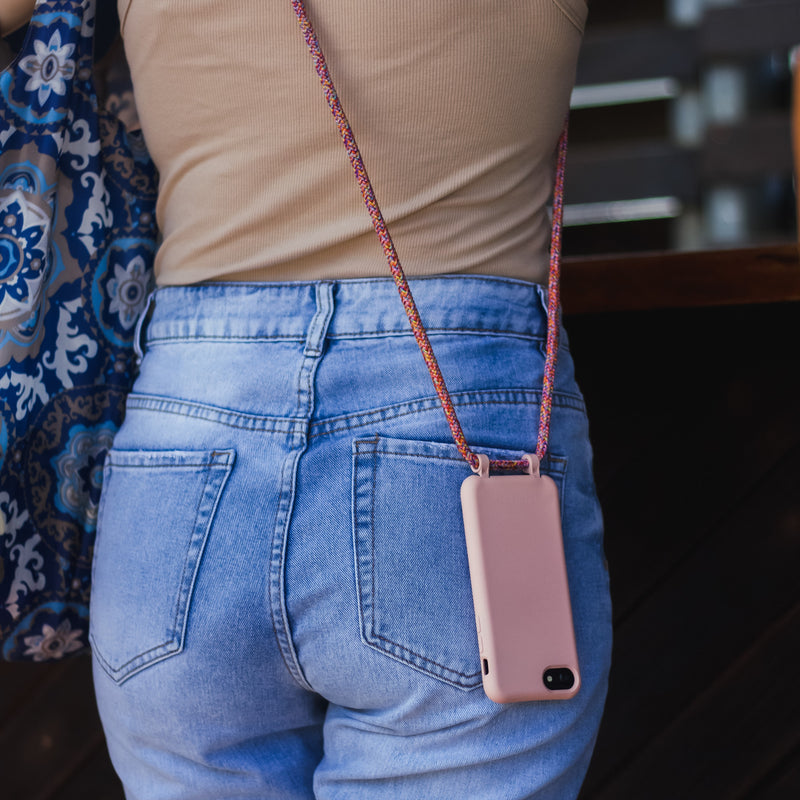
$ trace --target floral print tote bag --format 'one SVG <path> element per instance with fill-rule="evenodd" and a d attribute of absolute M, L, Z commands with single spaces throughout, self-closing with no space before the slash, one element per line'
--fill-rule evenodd
<path fill-rule="evenodd" d="M 150 289 L 156 233 L 154 222 L 157 176 L 140 137 L 126 131 L 115 114 L 98 106 L 93 73 L 94 0 L 39 0 L 19 54 L 0 75 L 0 645 L 3 659 L 44 661 L 82 650 L 87 644 L 91 562 L 104 457 L 123 418 L 125 397 L 131 385 L 136 364 L 132 348 L 137 322 Z"/>

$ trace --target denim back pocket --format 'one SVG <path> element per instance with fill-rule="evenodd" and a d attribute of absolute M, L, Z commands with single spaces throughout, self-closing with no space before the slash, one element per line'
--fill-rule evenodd
<path fill-rule="evenodd" d="M 90 616 L 90 640 L 95 657 L 112 679 L 121 683 L 145 667 L 182 651 L 190 605 L 197 573 L 219 499 L 234 462 L 234 451 L 120 451 L 111 449 L 106 459 L 93 566 L 93 577 Z"/>
<path fill-rule="evenodd" d="M 480 685 L 482 681 L 460 498 L 460 485 L 472 472 L 453 445 L 377 437 L 353 442 L 353 527 L 361 639 L 370 647 L 423 672 L 466 691 Z M 543 465 L 543 471 L 553 476 L 561 491 L 567 460 L 551 455 Z M 495 458 L 519 458 L 520 452 L 479 447 L 478 451 Z"/>

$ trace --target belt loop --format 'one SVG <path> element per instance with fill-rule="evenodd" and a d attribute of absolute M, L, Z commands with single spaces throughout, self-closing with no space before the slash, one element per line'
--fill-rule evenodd
<path fill-rule="evenodd" d="M 144 355 L 144 343 L 143 338 L 145 326 L 149 320 L 149 318 L 154 307 L 156 293 L 157 289 L 154 289 L 148 296 L 137 321 L 133 339 L 133 347 L 136 357 L 136 367 L 140 366 Z"/>
<path fill-rule="evenodd" d="M 543 312 L 545 320 L 548 316 L 548 288 L 541 284 L 534 284 L 534 289 L 538 297 L 540 307 Z"/>
<path fill-rule="evenodd" d="M 333 314 L 334 308 L 333 290 L 335 285 L 330 282 L 320 282 L 315 284 L 316 296 L 316 312 L 309 327 L 304 349 L 304 355 L 314 357 L 321 356 L 329 324 Z"/>

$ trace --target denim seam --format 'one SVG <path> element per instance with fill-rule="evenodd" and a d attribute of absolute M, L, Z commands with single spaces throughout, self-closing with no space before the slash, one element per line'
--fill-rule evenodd
<path fill-rule="evenodd" d="M 379 449 L 375 448 L 372 452 L 376 454 L 420 459 L 450 461 L 455 463 L 464 462 L 467 466 L 467 462 L 460 456 L 456 457 L 421 453 L 412 453 L 400 451 Z M 555 469 L 541 470 L 546 474 L 564 475 L 566 471 L 566 459 L 563 457 L 545 455 L 545 462 L 549 465 L 556 463 L 560 465 L 561 469 Z M 371 452 L 366 450 L 361 452 Z"/>
<path fill-rule="evenodd" d="M 313 691 L 300 667 L 291 638 L 284 598 L 285 568 L 285 552 L 293 505 L 297 464 L 301 453 L 293 448 L 282 467 L 280 497 L 276 510 L 268 574 L 268 601 L 273 631 L 278 649 L 287 671 L 294 681 L 302 688 Z M 287 473 L 291 476 L 288 481 L 289 485 L 288 496 L 286 491 Z M 284 534 L 279 535 L 279 528 Z"/>
<path fill-rule="evenodd" d="M 361 588 L 362 565 L 359 544 L 359 533 L 358 514 L 360 494 L 359 489 L 359 456 L 365 451 L 360 448 L 360 444 L 368 444 L 363 442 L 356 442 L 352 458 L 351 475 L 351 517 L 354 570 L 355 595 L 359 621 L 359 635 L 361 640 L 365 645 L 370 646 L 365 634 L 367 624 L 366 620 Z M 370 442 L 373 446 L 377 443 L 379 438 L 376 434 Z M 371 503 L 372 512 L 374 515 L 374 498 Z"/>
<path fill-rule="evenodd" d="M 209 468 L 206 474 L 206 479 L 199 497 L 195 514 L 193 525 L 193 535 L 190 539 L 181 573 L 179 585 L 179 590 L 176 599 L 173 623 L 172 639 L 175 640 L 179 638 L 182 640 L 183 636 L 178 637 L 178 631 L 180 611 L 185 599 L 188 601 L 188 597 L 184 599 L 184 586 L 195 539 L 195 535 L 197 531 L 200 520 L 200 514 L 203 503 L 206 498 L 206 494 L 211 476 L 211 469 Z M 206 526 L 205 538 L 211 521 L 211 517 L 209 517 L 209 525 Z M 176 643 L 179 650 L 182 646 L 182 641 Z M 198 553 L 198 559 L 202 553 Z"/>
<path fill-rule="evenodd" d="M 442 408 L 439 399 L 433 395 L 425 398 L 335 417 L 314 422 L 309 432 L 309 440 L 326 435 L 335 434 L 384 421 Z M 510 389 L 506 390 L 488 390 L 488 394 L 508 394 L 508 400 L 489 400 L 477 397 L 473 400 L 464 399 L 480 394 L 480 392 L 456 393 L 450 394 L 455 406 L 460 407 L 527 404 L 538 405 L 541 399 L 541 392 L 523 389 Z M 582 398 L 566 393 L 556 393 L 553 402 L 554 407 L 574 410 L 583 413 L 585 408 Z M 512 396 L 518 393 L 520 396 L 517 400 Z M 362 422 L 350 422 L 362 418 Z"/>
<path fill-rule="evenodd" d="M 518 338 L 533 341 L 546 341 L 546 335 L 537 333 L 494 328 L 472 327 L 426 326 L 425 331 L 432 336 L 441 335 L 445 336 L 449 334 L 462 335 L 509 337 Z M 328 334 L 328 340 L 349 340 L 363 338 L 374 338 L 383 336 L 398 337 L 413 337 L 413 333 L 408 327 L 402 328 L 391 328 L 371 330 L 336 330 Z"/>
<path fill-rule="evenodd" d="M 368 440 L 355 440 L 356 454 L 387 455 L 402 457 L 449 461 L 456 463 L 463 461 L 462 456 L 449 456 L 424 453 L 392 450 L 379 448 L 379 443 L 382 437 L 376 435 Z M 554 474 L 560 477 L 566 474 L 568 458 L 559 454 L 549 454 L 545 454 L 544 463 L 550 468 L 541 470 L 546 474 Z M 373 467 L 373 482 L 375 479 L 376 467 Z M 511 452 L 515 451 L 510 448 L 503 448 Z M 489 448 L 496 451 L 496 448 Z M 362 448 L 362 444 L 367 446 Z M 556 464 L 559 468 L 554 468 Z"/>
<path fill-rule="evenodd" d="M 292 637 L 287 608 L 285 584 L 286 555 L 296 491 L 296 482 L 299 460 L 308 445 L 308 431 L 315 404 L 314 381 L 323 354 L 326 335 L 334 311 L 333 288 L 331 283 L 323 283 L 316 286 L 316 311 L 310 323 L 297 379 L 296 412 L 298 416 L 304 414 L 302 426 L 293 426 L 291 451 L 284 462 L 281 479 L 280 497 L 275 520 L 269 568 L 269 598 L 274 634 L 285 665 L 289 673 L 298 685 L 306 690 L 313 691 L 302 669 Z"/>
<path fill-rule="evenodd" d="M 568 464 L 568 459 L 562 456 L 561 460 L 563 464 L 561 472 L 553 477 L 558 478 L 557 482 L 559 505 L 559 510 L 562 529 L 562 542 L 563 540 L 563 528 L 565 516 L 565 503 L 566 487 Z M 549 467 L 549 461 L 548 463 L 549 454 L 546 454 L 543 463 L 542 471 L 546 474 Z"/>
<path fill-rule="evenodd" d="M 182 344 L 192 344 L 198 341 L 209 342 L 214 342 L 222 344 L 229 344 L 260 342 L 268 343 L 273 341 L 280 342 L 291 342 L 304 343 L 305 337 L 301 334 L 257 334 L 250 336 L 239 335 L 231 336 L 215 334 L 206 336 L 200 333 L 189 333 L 191 334 L 171 335 L 166 334 L 160 335 L 148 335 L 146 343 L 148 349 L 154 346 L 162 346 L 169 343 Z"/>
<path fill-rule="evenodd" d="M 282 343 L 289 342 L 304 343 L 307 339 L 301 334 L 255 334 L 251 336 L 240 335 L 230 336 L 216 334 L 208 335 L 198 333 L 189 335 L 148 335 L 146 342 L 147 349 L 172 343 L 177 344 L 190 344 L 198 341 L 228 344 L 261 342 L 265 343 L 276 342 Z M 546 338 L 545 334 L 496 328 L 431 326 L 426 328 L 427 333 L 434 336 L 451 334 L 464 335 L 507 337 L 528 340 L 534 342 L 544 342 Z M 345 330 L 328 332 L 326 336 L 327 340 L 357 340 L 361 338 L 398 337 L 413 337 L 413 332 L 406 327 L 364 330 Z M 570 345 L 562 343 L 560 347 L 568 351 Z"/>
<path fill-rule="evenodd" d="M 148 464 L 129 464 L 111 461 L 110 465 L 119 469 L 143 469 L 147 470 L 156 469 L 196 468 L 210 468 L 219 465 L 214 461 L 187 462 L 176 465 Z"/>
<path fill-rule="evenodd" d="M 170 449 L 162 450 L 141 450 L 116 449 L 112 448 L 105 459 L 109 465 L 127 469 L 135 469 L 139 468 L 150 469 L 156 468 L 163 469 L 171 469 L 187 467 L 202 467 L 227 466 L 231 464 L 232 451 L 226 450 L 214 450 L 209 453 L 210 458 L 203 458 L 195 460 L 166 461 L 162 460 L 156 463 L 142 463 L 142 456 L 146 454 L 173 455 L 177 452 L 183 452 Z M 129 462 L 122 458 L 123 453 L 135 456 L 139 460 L 136 462 Z"/>
<path fill-rule="evenodd" d="M 370 619 L 371 623 L 370 630 L 372 637 L 376 637 L 375 628 L 376 588 L 375 575 L 375 561 L 376 557 L 375 546 L 375 490 L 377 475 L 377 458 L 374 457 L 377 447 L 379 437 L 375 436 L 375 443 L 372 453 L 371 507 L 370 528 L 371 556 L 370 566 L 371 575 L 370 579 L 372 599 L 372 605 Z"/>
<path fill-rule="evenodd" d="M 127 401 L 128 408 L 153 411 L 200 419 L 238 429 L 274 433 L 292 433 L 300 426 L 306 426 L 307 420 L 303 418 L 261 416 L 233 411 L 212 405 L 151 395 L 130 394 Z"/>
<path fill-rule="evenodd" d="M 106 670 L 114 676 L 118 676 L 122 672 L 130 665 L 156 651 L 174 644 L 173 640 L 169 639 L 138 654 L 120 666 L 115 667 L 108 662 L 96 648 L 93 648 L 93 652 L 104 666 L 109 669 Z"/>

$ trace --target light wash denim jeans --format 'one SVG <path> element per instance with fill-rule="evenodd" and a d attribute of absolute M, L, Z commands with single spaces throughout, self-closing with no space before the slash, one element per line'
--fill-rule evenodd
<path fill-rule="evenodd" d="M 605 699 L 610 653 L 610 601 L 585 414 L 565 339 L 560 350 L 549 457 L 542 463 L 560 487 L 566 552 L 583 685 L 575 700 L 496 705 L 483 693 L 459 498 L 459 485 L 471 472 L 455 447 L 392 280 L 349 280 L 340 282 L 208 285 L 162 289 L 157 293 L 142 368 L 105 470 L 94 568 L 91 625 L 96 693 L 112 759 L 130 800 L 338 799 L 399 800 L 567 800 L 576 796 L 591 755 Z M 542 288 L 515 280 L 453 276 L 412 280 L 412 287 L 470 446 L 493 456 L 516 457 L 535 448 L 546 323 Z"/>

